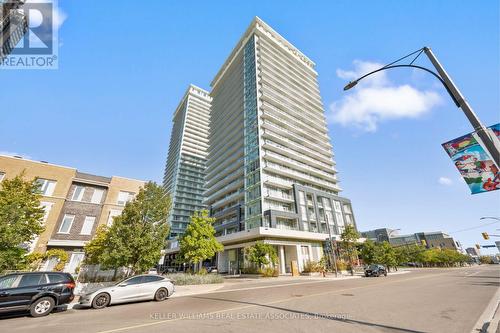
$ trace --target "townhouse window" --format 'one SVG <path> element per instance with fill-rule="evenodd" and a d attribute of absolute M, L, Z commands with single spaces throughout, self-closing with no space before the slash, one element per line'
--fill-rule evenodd
<path fill-rule="evenodd" d="M 40 205 L 44 210 L 44 214 L 42 222 L 42 223 L 44 226 L 47 220 L 52 207 L 54 203 L 48 202 L 41 202 Z"/>
<path fill-rule="evenodd" d="M 86 187 L 77 185 L 74 190 L 72 197 L 72 200 L 75 201 L 82 201 L 85 190 L 85 188 Z"/>
<path fill-rule="evenodd" d="M 100 204 L 101 203 L 104 192 L 104 190 L 100 189 L 94 189 L 94 191 L 91 199 L 91 203 L 98 204 Z"/>
<path fill-rule="evenodd" d="M 56 181 L 44 179 L 42 178 L 38 178 L 36 181 L 39 186 L 40 193 L 45 196 L 51 196 L 53 193 L 56 185 Z"/>
<path fill-rule="evenodd" d="M 120 191 L 118 197 L 117 204 L 123 206 L 128 202 L 132 200 L 134 195 L 134 194 L 130 192 Z"/>
<path fill-rule="evenodd" d="M 5 175 L 5 172 L 0 172 L 0 182 L 4 179 Z"/>
<path fill-rule="evenodd" d="M 114 217 L 119 216 L 121 214 L 121 210 L 110 210 L 108 217 L 107 226 L 110 227 L 112 226 L 114 219 Z"/>
<path fill-rule="evenodd" d="M 75 217 L 74 215 L 65 214 L 62 222 L 59 229 L 58 233 L 67 234 L 69 234 Z"/>
<path fill-rule="evenodd" d="M 86 216 L 80 233 L 82 235 L 91 235 L 94 223 L 96 218 L 93 216 Z"/>

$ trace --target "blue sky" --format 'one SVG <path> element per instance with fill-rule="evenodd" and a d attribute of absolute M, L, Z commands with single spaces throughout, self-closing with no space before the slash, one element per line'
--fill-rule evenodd
<path fill-rule="evenodd" d="M 255 1 L 239 4 L 233 1 L 150 1 L 146 3 L 127 1 L 116 2 L 60 0 L 59 5 L 65 19 L 60 29 L 59 69 L 54 71 L 0 71 L 2 90 L 0 94 L 0 151 L 15 153 L 101 175 L 115 175 L 161 181 L 168 147 L 173 112 L 189 82 L 206 88 L 254 16 L 259 16 L 315 62 L 335 153 L 343 195 L 351 198 L 360 230 L 381 227 L 401 228 L 403 233 L 440 230 L 452 232 L 481 225 L 480 216 L 500 216 L 500 191 L 472 196 L 440 144 L 471 131 L 471 127 L 434 78 L 426 74 L 409 70 L 393 70 L 346 94 L 341 90 L 351 74 L 378 63 L 384 64 L 426 45 L 431 47 L 485 124 L 489 125 L 500 122 L 499 5 L 497 0 L 473 1 L 285 1 Z M 490 243 L 480 240 L 480 231 L 495 233 L 499 223 L 477 229 L 451 234 L 466 246 Z M 350 100 L 369 102 L 362 93 L 370 88 L 386 97 L 377 108 L 362 109 Z M 418 63 L 430 66 L 422 55 Z"/>

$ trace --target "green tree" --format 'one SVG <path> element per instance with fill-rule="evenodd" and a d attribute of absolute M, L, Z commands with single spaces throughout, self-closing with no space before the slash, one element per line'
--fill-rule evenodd
<path fill-rule="evenodd" d="M 376 249 L 374 258 L 377 263 L 385 265 L 388 269 L 388 271 L 390 271 L 390 267 L 396 267 L 398 262 L 397 263 L 396 250 L 386 241 L 384 241 L 376 246 Z"/>
<path fill-rule="evenodd" d="M 191 216 L 191 220 L 186 229 L 179 242 L 180 248 L 179 255 L 180 261 L 184 261 L 199 267 L 201 269 L 202 262 L 207 259 L 211 258 L 218 252 L 224 251 L 221 243 L 219 243 L 215 237 L 215 230 L 213 224 L 216 219 L 209 217 L 207 209 L 202 211 L 196 212 Z"/>
<path fill-rule="evenodd" d="M 1 183 L 0 194 L 0 272 L 7 270 L 18 269 L 25 264 L 24 257 L 27 253 L 26 244 L 34 240 L 44 229 L 42 223 L 44 214 L 44 210 L 40 205 L 40 201 L 41 195 L 39 189 L 39 185 L 36 180 L 26 181 L 23 180 L 24 173 L 11 179 L 6 179 Z"/>
<path fill-rule="evenodd" d="M 90 265 L 95 265 L 100 263 L 101 258 L 108 243 L 108 238 L 109 228 L 104 224 L 97 227 L 96 233 L 93 239 L 84 246 L 85 258 L 83 263 Z"/>
<path fill-rule="evenodd" d="M 354 262 L 353 258 L 357 256 L 357 252 L 356 243 L 360 236 L 356 229 L 355 229 L 354 225 L 347 225 L 341 235 L 341 246 L 347 253 L 350 266 L 351 275 L 354 275 Z"/>
<path fill-rule="evenodd" d="M 367 240 L 361 245 L 360 256 L 363 260 L 364 263 L 369 265 L 370 264 L 374 263 L 374 259 L 376 247 L 376 245 L 373 241 L 369 240 Z"/>
<path fill-rule="evenodd" d="M 275 247 L 270 244 L 267 244 L 261 241 L 257 241 L 255 244 L 249 247 L 245 248 L 245 255 L 247 260 L 252 263 L 256 265 L 259 269 L 263 269 L 264 266 L 271 265 L 274 267 L 278 261 L 278 256 Z"/>
<path fill-rule="evenodd" d="M 163 188 L 152 182 L 148 182 L 139 192 L 134 200 L 126 204 L 122 214 L 114 218 L 114 222 L 107 232 L 102 231 L 97 240 L 87 248 L 91 257 L 90 262 L 99 262 L 103 268 L 110 268 L 127 267 L 131 268 L 132 273 L 143 272 L 158 263 L 169 230 L 169 226 L 167 221 L 171 204 L 170 198 Z"/>

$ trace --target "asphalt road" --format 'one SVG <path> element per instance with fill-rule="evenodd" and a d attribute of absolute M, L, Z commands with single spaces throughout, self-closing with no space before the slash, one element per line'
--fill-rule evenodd
<path fill-rule="evenodd" d="M 500 265 L 455 269 L 432 269 L 414 270 L 409 273 L 376 278 L 364 278 L 335 281 L 290 281 L 285 283 L 276 281 L 232 283 L 218 291 L 200 295 L 173 298 L 161 303 L 145 302 L 113 306 L 102 310 L 76 309 L 55 313 L 43 318 L 33 318 L 22 316 L 0 319 L 0 332 L 142 332 L 292 332 L 471 332 L 476 322 L 500 286 Z"/>

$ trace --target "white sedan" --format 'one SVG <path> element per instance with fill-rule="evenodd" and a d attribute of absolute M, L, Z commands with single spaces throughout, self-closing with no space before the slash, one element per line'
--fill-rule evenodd
<path fill-rule="evenodd" d="M 79 304 L 85 306 L 90 306 L 96 309 L 101 309 L 111 304 L 115 304 L 145 300 L 150 300 L 163 301 L 172 295 L 175 290 L 173 283 L 167 278 L 157 275 L 138 275 L 122 281 L 113 286 L 100 289 L 96 291 L 85 294 L 80 297 Z"/>

